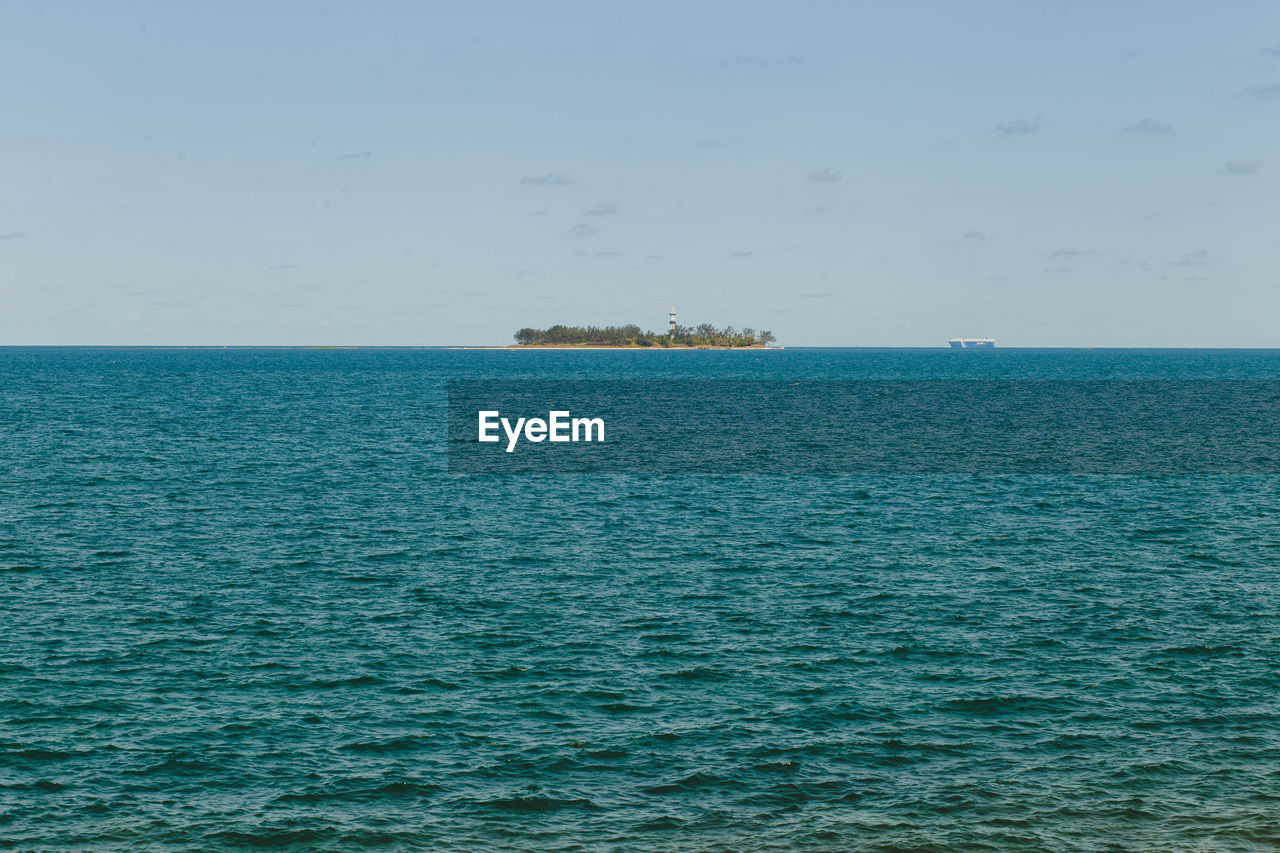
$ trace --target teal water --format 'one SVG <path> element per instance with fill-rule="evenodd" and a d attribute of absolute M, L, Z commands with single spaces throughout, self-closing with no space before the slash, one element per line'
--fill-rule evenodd
<path fill-rule="evenodd" d="M 807 351 L 734 353 L 0 349 L 0 849 L 31 851 L 373 850 L 704 851 L 1273 850 L 1280 846 L 1280 476 L 757 476 L 749 475 L 451 476 L 444 470 L 444 384 L 448 379 L 1280 378 L 1280 351 Z"/>

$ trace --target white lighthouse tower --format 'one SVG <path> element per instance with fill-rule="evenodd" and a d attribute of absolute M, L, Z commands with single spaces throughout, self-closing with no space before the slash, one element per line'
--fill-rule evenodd
<path fill-rule="evenodd" d="M 668 334 L 674 337 L 676 330 L 676 311 L 673 305 L 671 306 L 669 316 Z"/>

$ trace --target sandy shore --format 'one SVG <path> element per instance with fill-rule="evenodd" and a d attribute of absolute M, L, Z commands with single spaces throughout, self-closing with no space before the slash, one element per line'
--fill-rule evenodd
<path fill-rule="evenodd" d="M 769 351 L 786 349 L 783 347 L 767 347 L 759 346 L 739 347 L 689 346 L 673 347 L 648 347 L 630 346 L 624 347 L 573 345 L 510 345 L 506 346 L 468 346 L 446 347 L 448 349 L 471 350 L 496 350 L 529 351 L 540 350 L 563 351 L 596 351 L 600 350 L 619 351 L 687 351 L 710 350 L 757 351 L 765 350 Z"/>

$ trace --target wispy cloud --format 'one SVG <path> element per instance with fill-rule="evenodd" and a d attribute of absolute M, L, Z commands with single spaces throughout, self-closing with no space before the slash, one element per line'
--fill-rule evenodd
<path fill-rule="evenodd" d="M 1170 266 L 1181 267 L 1192 267 L 1204 265 L 1207 260 L 1207 251 L 1201 250 L 1185 255 L 1177 261 L 1171 262 Z"/>
<path fill-rule="evenodd" d="M 597 251 L 593 252 L 581 251 L 575 252 L 575 257 L 582 257 L 599 258 L 604 259 L 621 257 L 621 253 L 614 251 Z"/>
<path fill-rule="evenodd" d="M 598 203 L 585 211 L 586 215 L 595 216 L 599 217 L 612 215 L 618 212 L 618 206 L 610 203 Z"/>
<path fill-rule="evenodd" d="M 1037 133 L 1043 128 L 1044 122 L 1042 116 L 1037 115 L 1030 119 L 1018 118 L 1002 122 L 994 128 L 994 132 L 1001 136 L 1016 136 Z"/>
<path fill-rule="evenodd" d="M 532 176 L 526 176 L 521 179 L 520 183 L 533 186 L 563 186 L 568 185 L 572 182 L 565 176 L 557 173 L 549 173 L 544 175 Z"/>
<path fill-rule="evenodd" d="M 964 233 L 961 238 L 963 242 L 974 243 L 981 243 L 990 240 L 991 236 L 985 232 L 976 230 L 971 230 Z"/>
<path fill-rule="evenodd" d="M 730 253 L 729 257 L 735 259 L 743 259 L 752 257 L 754 253 L 751 251 L 738 251 Z"/>
<path fill-rule="evenodd" d="M 1224 165 L 1223 169 L 1226 173 L 1234 175 L 1244 175 L 1253 174 L 1259 171 L 1262 166 L 1262 161 L 1236 161 L 1227 161 Z"/>
<path fill-rule="evenodd" d="M 367 149 L 362 151 L 349 153 L 340 155 L 339 159 L 344 160 L 363 159 L 372 157 L 371 151 Z"/>
<path fill-rule="evenodd" d="M 267 267 L 267 271 L 286 271 L 300 269 L 300 266 L 290 263 L 285 263 Z"/>
<path fill-rule="evenodd" d="M 25 236 L 25 232 L 16 231 L 18 232 L 14 232 L 0 233 L 0 240 L 11 240 L 23 238 Z"/>
<path fill-rule="evenodd" d="M 829 168 L 823 168 L 809 174 L 808 180 L 815 182 L 828 184 L 842 181 L 843 177 L 841 171 Z"/>
<path fill-rule="evenodd" d="M 1249 88 L 1244 90 L 1244 94 L 1257 100 L 1264 101 L 1280 101 L 1280 84 L 1269 84 Z"/>
<path fill-rule="evenodd" d="M 1049 257 L 1061 258 L 1072 257 L 1077 257 L 1090 254 L 1092 250 L 1086 250 L 1066 248 L 1062 248 L 1053 251 L 1049 253 Z"/>
<path fill-rule="evenodd" d="M 592 226 L 585 224 L 578 224 L 569 229 L 568 234 L 575 237 L 588 237 L 598 233 L 598 229 Z"/>
<path fill-rule="evenodd" d="M 1146 117 L 1139 121 L 1124 128 L 1126 132 L 1130 133 L 1148 135 L 1172 135 L 1175 129 L 1170 125 L 1150 117 Z"/>

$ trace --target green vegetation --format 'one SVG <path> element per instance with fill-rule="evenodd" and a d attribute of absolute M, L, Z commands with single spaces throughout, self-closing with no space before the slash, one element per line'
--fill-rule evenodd
<path fill-rule="evenodd" d="M 637 325 L 632 324 L 624 326 L 584 327 L 556 325 L 544 330 L 522 328 L 513 335 L 520 346 L 570 346 L 647 347 L 667 348 L 678 347 L 720 347 L 729 348 L 763 346 L 776 341 L 775 335 L 768 331 L 759 331 L 749 328 L 738 330 L 731 326 L 719 330 L 710 324 L 701 324 L 695 327 L 676 326 L 675 334 L 656 334 L 650 331 L 644 331 Z"/>

